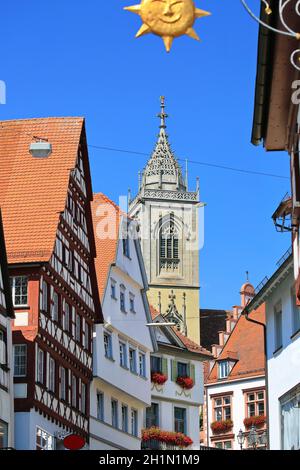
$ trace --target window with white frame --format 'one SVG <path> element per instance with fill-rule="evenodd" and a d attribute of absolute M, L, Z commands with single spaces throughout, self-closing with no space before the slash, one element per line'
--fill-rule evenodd
<path fill-rule="evenodd" d="M 86 412 L 86 393 L 87 387 L 85 383 L 82 383 L 81 386 L 81 411 L 84 415 Z"/>
<path fill-rule="evenodd" d="M 281 302 L 280 302 L 274 306 L 274 326 L 275 336 L 274 340 L 275 344 L 275 351 L 276 351 L 282 348 L 283 344 L 282 325 L 282 309 Z"/>
<path fill-rule="evenodd" d="M 52 320 L 56 321 L 56 322 L 58 321 L 59 303 L 59 298 L 58 294 L 54 291 L 53 292 L 52 301 L 51 312 L 51 316 Z"/>
<path fill-rule="evenodd" d="M 124 404 L 122 404 L 121 413 L 122 420 L 121 427 L 121 428 L 123 432 L 128 432 L 128 406 Z"/>
<path fill-rule="evenodd" d="M 64 305 L 63 324 L 63 326 L 62 324 L 64 331 L 70 332 L 70 307 L 68 303 L 66 301 L 64 304 Z"/>
<path fill-rule="evenodd" d="M 174 408 L 174 428 L 175 432 L 177 432 L 185 434 L 187 433 L 187 422 L 186 424 L 187 418 L 187 413 L 185 408 L 175 407 Z"/>
<path fill-rule="evenodd" d="M 14 356 L 14 376 L 17 377 L 25 377 L 27 374 L 27 345 L 25 344 L 18 344 L 13 346 Z"/>
<path fill-rule="evenodd" d="M 298 305 L 297 307 L 296 298 L 296 294 L 295 289 L 292 289 L 291 292 L 292 312 L 292 317 L 293 315 L 292 321 L 292 325 L 293 331 L 292 329 L 292 334 L 296 334 L 300 329 L 300 308 Z"/>
<path fill-rule="evenodd" d="M 118 401 L 114 399 L 112 399 L 111 402 L 111 417 L 112 425 L 114 428 L 118 428 Z"/>
<path fill-rule="evenodd" d="M 129 350 L 129 361 L 130 371 L 134 373 L 136 373 L 136 350 L 134 348 L 130 347 Z"/>
<path fill-rule="evenodd" d="M 97 391 L 97 419 L 104 421 L 104 393 L 99 391 Z"/>
<path fill-rule="evenodd" d="M 232 415 L 231 410 L 231 395 L 227 395 L 223 396 L 213 397 L 213 420 L 215 421 L 219 421 L 230 420 Z"/>
<path fill-rule="evenodd" d="M 76 328 L 75 333 L 76 341 L 80 342 L 81 338 L 81 318 L 79 314 L 77 312 L 76 315 Z"/>
<path fill-rule="evenodd" d="M 143 377 L 146 377 L 146 357 L 145 353 L 141 352 L 139 352 L 139 375 Z"/>
<path fill-rule="evenodd" d="M 126 343 L 125 343 L 121 341 L 119 343 L 120 361 L 120 366 L 126 368 L 127 368 L 127 348 Z"/>
<path fill-rule="evenodd" d="M 49 390 L 54 393 L 55 393 L 55 361 L 54 359 L 50 357 L 49 362 Z"/>
<path fill-rule="evenodd" d="M 218 363 L 218 367 L 219 377 L 221 379 L 227 378 L 229 374 L 230 370 L 230 368 L 229 361 L 221 361 Z"/>
<path fill-rule="evenodd" d="M 7 365 L 7 344 L 6 335 L 6 331 L 0 328 L 0 366 L 3 365 Z"/>
<path fill-rule="evenodd" d="M 246 394 L 246 416 L 247 418 L 255 416 L 264 416 L 265 414 L 265 397 L 264 390 L 260 390 L 258 391 L 251 391 L 247 393 Z"/>
<path fill-rule="evenodd" d="M 125 287 L 126 286 L 122 285 L 120 287 L 120 308 L 122 312 L 126 313 L 126 308 L 125 291 Z"/>
<path fill-rule="evenodd" d="M 215 448 L 220 449 L 227 450 L 231 450 L 232 448 L 232 441 L 230 440 L 226 440 L 228 441 L 219 441 L 214 443 Z"/>
<path fill-rule="evenodd" d="M 36 434 L 36 450 L 54 450 L 55 448 L 55 441 L 53 436 L 39 427 L 37 427 Z"/>
<path fill-rule="evenodd" d="M 131 434 L 136 437 L 138 436 L 138 411 L 135 409 L 131 409 Z"/>
<path fill-rule="evenodd" d="M 39 384 L 44 384 L 44 351 L 39 348 L 38 347 L 37 356 L 37 382 L 41 383 Z"/>
<path fill-rule="evenodd" d="M 60 399 L 65 400 L 66 400 L 66 370 L 65 368 L 61 366 L 59 370 L 60 379 L 59 388 L 59 395 Z"/>
<path fill-rule="evenodd" d="M 25 276 L 16 276 L 11 278 L 11 286 L 13 302 L 14 306 L 27 306 L 28 302 L 28 278 Z"/>
<path fill-rule="evenodd" d="M 116 280 L 115 282 L 112 278 L 111 281 L 111 285 L 110 283 L 111 293 L 111 297 L 116 300 L 117 296 L 116 298 Z"/>
<path fill-rule="evenodd" d="M 73 374 L 72 379 L 72 406 L 76 408 L 77 406 L 77 379 Z"/>
<path fill-rule="evenodd" d="M 135 298 L 134 294 L 130 293 L 129 295 L 130 311 L 131 313 L 135 313 Z"/>
<path fill-rule="evenodd" d="M 112 359 L 113 357 L 112 338 L 111 334 L 107 332 L 104 332 L 103 336 L 104 342 L 104 349 L 105 357 L 109 359 Z"/>
<path fill-rule="evenodd" d="M 42 286 L 42 308 L 44 312 L 48 312 L 48 285 L 46 281 L 44 280 L 43 279 Z"/>

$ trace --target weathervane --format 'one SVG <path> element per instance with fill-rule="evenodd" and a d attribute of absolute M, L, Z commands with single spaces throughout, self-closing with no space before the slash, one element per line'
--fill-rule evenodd
<path fill-rule="evenodd" d="M 251 17 L 261 25 L 274 32 L 284 35 L 292 37 L 299 41 L 300 39 L 300 33 L 292 29 L 287 23 L 284 17 L 285 12 L 287 7 L 291 5 L 291 1 L 296 1 L 294 0 L 278 0 L 279 2 L 278 9 L 279 7 L 279 16 L 283 29 L 278 29 L 273 27 L 269 25 L 265 22 L 261 20 L 258 16 L 254 14 L 246 2 L 246 0 L 241 0 L 241 2 Z M 300 70 L 300 49 L 296 49 L 291 55 L 290 60 L 293 66 L 298 70 Z M 272 10 L 267 0 L 260 0 L 265 6 L 265 12 L 268 16 L 272 14 Z M 297 0 L 295 7 L 295 12 L 300 18 L 300 0 Z"/>
<path fill-rule="evenodd" d="M 141 0 L 141 4 L 125 7 L 124 9 L 137 14 L 141 17 L 143 23 L 136 36 L 137 38 L 148 33 L 152 33 L 159 36 L 163 39 L 167 52 L 171 50 L 172 43 L 174 39 L 185 34 L 196 40 L 200 40 L 193 27 L 196 19 L 210 15 L 209 12 L 196 8 L 193 0 Z"/>

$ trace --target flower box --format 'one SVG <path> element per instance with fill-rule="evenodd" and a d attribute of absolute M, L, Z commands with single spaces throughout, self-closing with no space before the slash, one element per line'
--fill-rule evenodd
<path fill-rule="evenodd" d="M 167 376 L 165 374 L 157 372 L 153 372 L 151 375 L 151 381 L 156 384 L 161 385 L 163 385 L 167 380 Z"/>
<path fill-rule="evenodd" d="M 244 419 L 244 424 L 246 429 L 250 429 L 253 426 L 258 427 L 263 426 L 266 422 L 266 416 L 262 415 L 258 416 L 254 416 L 250 417 Z"/>
<path fill-rule="evenodd" d="M 194 382 L 192 378 L 188 377 L 177 376 L 176 383 L 181 387 L 184 389 L 190 390 L 191 389 L 194 387 Z"/>
<path fill-rule="evenodd" d="M 192 439 L 185 435 L 181 433 L 174 432 L 164 431 L 157 427 L 150 427 L 152 428 L 142 430 L 142 442 L 155 441 L 163 443 L 169 446 L 174 446 L 182 448 L 186 448 L 192 445 L 193 443 Z"/>
<path fill-rule="evenodd" d="M 212 432 L 216 434 L 220 434 L 225 433 L 231 430 L 233 426 L 233 424 L 232 420 L 228 419 L 227 420 L 217 421 L 211 423 L 211 428 Z"/>

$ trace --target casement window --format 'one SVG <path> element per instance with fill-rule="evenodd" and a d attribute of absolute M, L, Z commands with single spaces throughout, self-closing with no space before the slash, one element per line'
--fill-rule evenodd
<path fill-rule="evenodd" d="M 18 344 L 13 346 L 14 356 L 14 376 L 17 377 L 25 377 L 27 374 L 27 345 L 25 344 Z"/>
<path fill-rule="evenodd" d="M 73 374 L 72 379 L 72 405 L 75 409 L 77 406 L 77 379 Z"/>
<path fill-rule="evenodd" d="M 59 370 L 59 377 L 60 381 L 59 386 L 59 395 L 60 399 L 65 400 L 66 400 L 66 370 L 65 368 L 61 366 Z"/>
<path fill-rule="evenodd" d="M 111 289 L 111 296 L 115 301 L 117 297 L 116 296 L 116 283 L 115 281 L 111 279 L 110 287 Z"/>
<path fill-rule="evenodd" d="M 223 379 L 228 377 L 230 370 L 229 361 L 220 361 L 218 364 L 218 373 L 219 379 Z"/>
<path fill-rule="evenodd" d="M 146 357 L 145 353 L 139 352 L 139 375 L 142 377 L 146 377 Z"/>
<path fill-rule="evenodd" d="M 69 267 L 69 249 L 65 246 L 63 244 L 63 262 L 64 266 Z"/>
<path fill-rule="evenodd" d="M 54 450 L 55 448 L 55 440 L 53 436 L 39 427 L 37 427 L 36 430 L 36 450 Z"/>
<path fill-rule="evenodd" d="M 42 308 L 43 312 L 48 312 L 48 285 L 46 281 L 44 280 L 43 279 L 42 286 Z"/>
<path fill-rule="evenodd" d="M 231 450 L 232 448 L 232 441 L 230 440 L 226 441 L 219 441 L 214 443 L 215 448 L 220 449 L 227 450 Z"/>
<path fill-rule="evenodd" d="M 217 397 L 213 398 L 213 421 L 217 421 L 230 420 L 232 415 L 231 410 L 231 395 L 227 395 L 229 396 Z"/>
<path fill-rule="evenodd" d="M 6 331 L 0 328 L 0 367 L 1 365 L 3 366 L 7 365 L 7 336 Z"/>
<path fill-rule="evenodd" d="M 151 373 L 161 373 L 162 371 L 162 358 L 160 357 L 155 356 L 151 356 Z"/>
<path fill-rule="evenodd" d="M 260 416 L 264 416 L 265 414 L 265 394 L 263 390 L 259 390 L 261 391 L 252 391 L 248 393 L 245 393 L 246 405 L 246 417 Z"/>
<path fill-rule="evenodd" d="M 185 434 L 187 434 L 186 417 L 186 408 L 174 407 L 174 431 L 177 432 Z"/>
<path fill-rule="evenodd" d="M 123 432 L 128 432 L 128 406 L 123 404 L 121 408 L 121 416 L 122 420 L 121 424 L 121 428 Z"/>
<path fill-rule="evenodd" d="M 38 347 L 37 356 L 37 382 L 41 384 L 44 384 L 44 370 L 45 366 L 44 361 L 44 351 L 39 348 Z"/>
<path fill-rule="evenodd" d="M 126 286 L 122 285 L 120 287 L 120 308 L 122 312 L 126 313 L 126 309 L 125 292 L 125 287 Z"/>
<path fill-rule="evenodd" d="M 52 299 L 51 312 L 51 316 L 52 320 L 58 322 L 59 312 L 59 296 L 54 290 L 53 292 Z"/>
<path fill-rule="evenodd" d="M 110 333 L 104 332 L 103 336 L 104 340 L 104 349 L 105 357 L 112 360 L 113 356 L 112 341 L 112 337 Z"/>
<path fill-rule="evenodd" d="M 90 325 L 86 322 L 85 323 L 85 329 L 84 342 L 84 346 L 86 350 L 90 350 L 90 333 L 91 329 Z"/>
<path fill-rule="evenodd" d="M 112 399 L 111 402 L 111 423 L 114 428 L 118 428 L 118 401 L 114 399 Z"/>
<path fill-rule="evenodd" d="M 295 289 L 292 289 L 291 292 L 292 312 L 292 335 L 296 333 L 300 330 L 300 307 L 297 306 L 296 301 L 296 294 Z"/>
<path fill-rule="evenodd" d="M 135 296 L 131 293 L 130 292 L 129 297 L 130 311 L 131 313 L 135 313 Z"/>
<path fill-rule="evenodd" d="M 12 278 L 11 279 L 11 287 L 13 302 L 14 306 L 27 306 L 28 302 L 28 278 L 25 276 L 17 276 Z"/>
<path fill-rule="evenodd" d="M 104 393 L 99 391 L 97 391 L 97 419 L 104 421 Z"/>
<path fill-rule="evenodd" d="M 64 331 L 69 332 L 70 330 L 70 310 L 71 312 L 70 305 L 66 302 L 64 302 L 64 307 L 63 316 L 62 327 Z"/>
<path fill-rule="evenodd" d="M 136 373 L 137 369 L 136 368 L 136 350 L 130 347 L 129 350 L 129 359 L 130 371 L 134 373 Z"/>
<path fill-rule="evenodd" d="M 81 342 L 81 317 L 77 312 L 76 315 L 76 334 L 75 332 L 76 341 Z"/>
<path fill-rule="evenodd" d="M 126 368 L 127 368 L 127 348 L 126 344 L 120 341 L 119 344 L 120 362 L 120 366 Z"/>
<path fill-rule="evenodd" d="M 279 399 L 280 409 L 280 427 L 278 431 L 281 435 L 281 450 L 300 450 L 300 430 L 299 415 L 300 393 L 300 386 L 298 385 L 290 390 L 283 396 Z"/>
<path fill-rule="evenodd" d="M 54 393 L 55 393 L 55 376 L 56 374 L 55 361 L 54 359 L 50 357 L 49 362 L 49 390 Z"/>
<path fill-rule="evenodd" d="M 182 377 L 188 377 L 190 375 L 189 368 L 189 364 L 180 362 L 177 362 L 177 376 Z"/>
<path fill-rule="evenodd" d="M 87 387 L 85 383 L 82 383 L 81 386 L 81 412 L 84 414 L 86 414 L 86 405 Z"/>
<path fill-rule="evenodd" d="M 5 422 L 0 419 L 0 449 L 7 448 L 8 446 L 8 423 Z"/>
<path fill-rule="evenodd" d="M 123 253 L 126 257 L 130 258 L 130 240 L 127 235 L 126 237 L 122 239 Z"/>
<path fill-rule="evenodd" d="M 174 360 L 171 360 L 171 380 L 176 382 L 177 378 L 180 377 L 189 377 L 194 381 L 192 382 L 196 383 L 195 370 L 195 364 L 191 363 L 178 362 Z M 162 372 L 166 375 L 164 370 L 166 366 L 164 366 L 164 362 L 168 360 L 164 359 L 163 360 L 163 368 Z"/>
<path fill-rule="evenodd" d="M 274 308 L 274 326 L 275 336 L 274 340 L 275 344 L 275 351 L 276 351 L 282 348 L 283 344 L 282 325 L 282 311 L 281 302 L 279 302 Z"/>
<path fill-rule="evenodd" d="M 138 411 L 135 409 L 131 409 L 131 434 L 136 437 L 138 436 Z"/>
<path fill-rule="evenodd" d="M 146 409 L 146 428 L 157 427 L 159 427 L 160 423 L 159 422 L 159 404 L 155 403 L 152 403 L 151 406 Z"/>

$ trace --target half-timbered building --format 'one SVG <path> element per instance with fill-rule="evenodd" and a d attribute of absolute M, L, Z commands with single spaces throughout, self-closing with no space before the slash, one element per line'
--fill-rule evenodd
<path fill-rule="evenodd" d="M 95 246 L 91 215 L 92 192 L 84 120 L 80 118 L 46 118 L 1 122 L 0 137 L 0 171 L 1 177 L 0 202 L 2 206 L 15 317 L 13 329 L 15 408 L 15 444 L 17 449 L 49 449 L 62 448 L 62 438 L 69 433 L 81 434 L 88 443 L 89 427 L 89 389 L 92 376 L 92 335 L 94 323 L 103 321 L 94 266 Z"/>
<path fill-rule="evenodd" d="M 13 401 L 13 384 L 12 361 L 12 334 L 11 327 L 13 316 L 13 311 L 8 274 L 5 241 L 1 214 L 0 210 L 0 449 L 9 448 L 14 447 L 14 424 Z"/>

